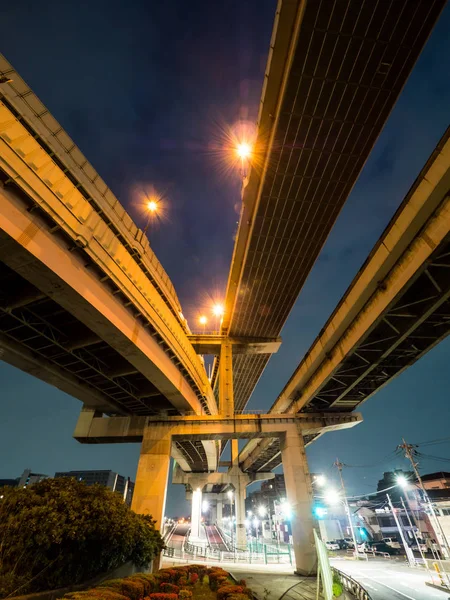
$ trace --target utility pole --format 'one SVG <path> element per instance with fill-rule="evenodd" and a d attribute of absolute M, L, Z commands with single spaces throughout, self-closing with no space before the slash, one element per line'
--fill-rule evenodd
<path fill-rule="evenodd" d="M 350 527 L 352 537 L 354 545 L 354 554 L 355 558 L 358 558 L 358 548 L 355 534 L 351 517 L 350 508 L 348 504 L 343 476 L 342 473 L 343 463 L 340 462 L 338 458 L 334 464 L 338 470 L 340 478 L 343 495 L 343 500 L 345 509 L 348 519 Z"/>
<path fill-rule="evenodd" d="M 405 455 L 410 461 L 416 477 L 423 494 L 426 503 L 432 515 L 435 535 L 437 541 L 443 558 L 450 558 L 450 549 L 445 534 L 439 521 L 435 513 L 434 508 L 431 502 L 418 470 L 418 463 L 415 461 L 413 453 L 414 446 L 410 444 L 407 444 L 404 438 L 402 438 L 402 444 L 397 447 L 405 450 Z M 442 538 L 442 544 L 438 535 L 438 531 Z"/>
<path fill-rule="evenodd" d="M 422 545 L 419 541 L 416 532 L 416 528 L 412 523 L 411 519 L 406 507 L 403 497 L 400 497 L 401 503 L 402 505 L 408 520 L 409 524 L 419 551 L 424 565 L 430 575 L 429 567 L 422 550 Z M 415 559 L 414 562 L 415 564 Z"/>
<path fill-rule="evenodd" d="M 408 562 L 411 567 L 415 565 L 415 559 L 413 553 L 411 549 L 407 543 L 404 537 L 403 530 L 399 521 L 396 513 L 391 501 L 390 496 L 386 494 L 387 499 L 398 530 L 404 547 Z"/>

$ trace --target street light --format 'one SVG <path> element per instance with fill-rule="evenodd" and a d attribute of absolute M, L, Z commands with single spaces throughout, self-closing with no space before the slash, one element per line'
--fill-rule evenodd
<path fill-rule="evenodd" d="M 244 160 L 250 158 L 252 151 L 251 145 L 246 142 L 242 142 L 237 145 L 236 151 L 238 156 L 241 160 Z"/>
<path fill-rule="evenodd" d="M 205 513 L 209 510 L 209 502 L 207 500 L 203 500 L 202 505 L 202 512 Z"/>
<path fill-rule="evenodd" d="M 158 211 L 158 203 L 155 199 L 150 199 L 147 203 L 148 217 L 146 225 L 143 231 L 145 235 L 146 234 L 150 224 L 151 220 L 151 219 L 155 217 Z"/>
<path fill-rule="evenodd" d="M 203 327 L 203 335 L 205 332 L 205 327 L 207 323 L 208 320 L 206 316 L 204 315 L 203 315 L 199 317 L 199 322 Z"/>
<path fill-rule="evenodd" d="M 330 488 L 324 492 L 324 499 L 326 503 L 331 505 L 335 505 L 340 503 L 342 499 L 338 491 L 332 488 Z"/>
<path fill-rule="evenodd" d="M 213 306 L 212 311 L 213 314 L 216 318 L 217 330 L 219 330 L 220 326 L 220 321 L 224 314 L 224 308 L 222 304 L 218 303 Z"/>
<path fill-rule="evenodd" d="M 267 511 L 266 507 L 261 505 L 261 506 L 258 507 L 258 513 L 260 517 L 264 517 L 266 515 Z"/>
<path fill-rule="evenodd" d="M 403 488 L 406 488 L 408 485 L 408 481 L 403 475 L 399 475 L 396 479 L 397 484 Z"/>
<path fill-rule="evenodd" d="M 326 477 L 323 475 L 318 475 L 314 477 L 313 483 L 320 487 L 324 486 L 326 482 Z"/>

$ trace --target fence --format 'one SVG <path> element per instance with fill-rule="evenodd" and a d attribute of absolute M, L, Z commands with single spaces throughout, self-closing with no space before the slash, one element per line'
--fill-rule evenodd
<path fill-rule="evenodd" d="M 359 582 L 355 581 L 352 577 L 345 573 L 339 570 L 334 567 L 331 567 L 333 573 L 338 575 L 344 589 L 349 592 L 358 600 L 371 600 L 371 597 L 367 591 Z"/>

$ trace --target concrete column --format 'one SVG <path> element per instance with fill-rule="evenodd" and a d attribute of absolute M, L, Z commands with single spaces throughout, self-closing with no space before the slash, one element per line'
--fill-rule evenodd
<path fill-rule="evenodd" d="M 165 507 L 171 451 L 171 435 L 157 427 L 146 427 L 144 432 L 137 472 L 131 508 L 137 513 L 151 515 L 156 522 L 155 527 L 162 532 Z"/>
<path fill-rule="evenodd" d="M 281 441 L 281 452 L 288 501 L 292 509 L 291 523 L 294 552 L 296 564 L 296 572 L 302 575 L 312 575 L 316 573 L 316 556 L 313 532 L 312 499 L 312 488 L 302 434 L 294 424 L 293 426 L 289 427 Z"/>
<path fill-rule="evenodd" d="M 219 368 L 219 411 L 222 416 L 230 417 L 234 415 L 234 403 L 233 380 L 232 355 L 232 344 L 228 341 L 222 342 L 220 355 Z"/>
<path fill-rule="evenodd" d="M 194 542 L 200 540 L 201 536 L 201 520 L 202 498 L 202 492 L 201 488 L 197 488 L 193 490 L 192 497 L 191 524 L 190 541 Z"/>
<path fill-rule="evenodd" d="M 238 439 L 231 439 L 231 457 L 232 467 L 230 471 L 232 475 L 235 492 L 234 496 L 236 521 L 236 547 L 245 550 L 247 546 L 247 538 L 245 524 L 246 515 L 245 512 L 246 487 L 248 482 L 248 476 L 239 469 L 238 455 L 239 455 Z"/>
<path fill-rule="evenodd" d="M 209 514 L 209 520 L 211 524 L 214 524 L 217 520 L 217 506 L 215 502 L 211 501 L 209 505 L 209 511 L 208 516 Z"/>

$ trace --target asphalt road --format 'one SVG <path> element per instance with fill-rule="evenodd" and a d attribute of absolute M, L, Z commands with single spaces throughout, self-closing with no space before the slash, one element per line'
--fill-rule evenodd
<path fill-rule="evenodd" d="M 180 524 L 175 527 L 172 533 L 167 540 L 165 544 L 169 547 L 172 547 L 177 549 L 181 549 L 183 545 L 185 537 L 187 533 L 190 526 L 189 524 Z"/>
<path fill-rule="evenodd" d="M 208 540 L 210 544 L 211 549 L 215 550 L 226 551 L 227 549 L 223 539 L 218 530 L 216 526 L 212 525 L 208 525 L 205 527 Z"/>
<path fill-rule="evenodd" d="M 369 559 L 369 561 L 355 561 L 337 558 L 331 560 L 331 564 L 338 569 L 348 574 L 354 579 L 362 584 L 374 600 L 446 600 L 450 599 L 450 593 L 431 588 L 425 585 L 425 581 L 429 581 L 430 577 L 426 570 L 410 568 L 402 562 L 391 559 Z"/>

